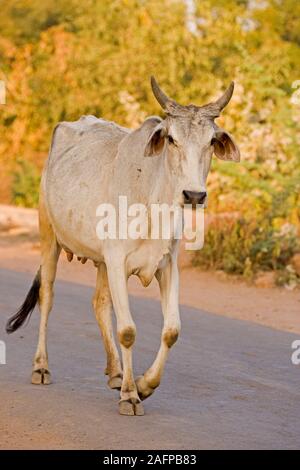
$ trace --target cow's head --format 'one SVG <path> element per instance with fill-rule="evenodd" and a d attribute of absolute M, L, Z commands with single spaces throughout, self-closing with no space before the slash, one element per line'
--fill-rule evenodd
<path fill-rule="evenodd" d="M 151 76 L 151 84 L 154 95 L 168 117 L 157 125 L 151 134 L 146 146 L 145 156 L 164 156 L 169 175 L 174 183 L 175 199 L 180 203 L 201 204 L 205 205 L 207 198 L 206 181 L 211 163 L 212 154 L 223 160 L 239 162 L 240 158 L 240 152 L 233 139 L 225 130 L 219 128 L 214 121 L 232 98 L 234 87 L 233 81 L 223 95 L 216 101 L 200 107 L 193 105 L 183 106 L 170 99 L 160 88 L 155 79 Z"/>

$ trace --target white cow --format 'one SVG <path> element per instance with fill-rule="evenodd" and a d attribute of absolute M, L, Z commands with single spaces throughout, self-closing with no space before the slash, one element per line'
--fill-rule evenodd
<path fill-rule="evenodd" d="M 7 323 L 7 332 L 11 333 L 21 326 L 39 300 L 41 315 L 38 345 L 33 364 L 32 384 L 50 384 L 46 340 L 48 316 L 52 306 L 53 290 L 57 264 L 61 249 L 65 250 L 70 261 L 75 253 L 84 263 L 88 259 L 92 260 L 97 268 L 97 284 L 93 302 L 96 317 L 102 334 L 107 355 L 107 367 L 105 372 L 109 377 L 108 386 L 120 389 L 119 412 L 126 415 L 144 415 L 142 400 L 151 395 L 159 384 L 170 348 L 177 340 L 180 330 L 180 322 L 178 302 L 178 275 L 177 260 L 178 242 L 172 234 L 168 240 L 134 239 L 99 239 L 96 233 L 96 209 L 100 203 L 109 203 L 117 207 L 119 195 L 127 196 L 129 205 L 133 203 L 143 203 L 148 207 L 153 203 L 165 203 L 175 206 L 181 206 L 185 203 L 206 205 L 206 181 L 213 152 L 221 159 L 239 161 L 239 151 L 230 135 L 216 126 L 214 120 L 228 103 L 233 93 L 233 82 L 218 101 L 199 107 L 194 105 L 182 106 L 165 96 L 152 76 L 151 81 L 153 93 L 167 115 L 164 119 L 150 116 L 137 130 L 129 130 L 114 123 L 86 115 L 75 122 L 62 122 L 57 125 L 54 132 L 49 156 L 42 176 L 39 209 L 41 247 L 41 265 L 26 299 L 20 309 Z M 141 377 L 134 378 L 132 364 L 132 351 L 136 333 L 136 328 L 129 308 L 127 286 L 127 280 L 131 274 L 137 275 L 146 287 L 156 275 L 160 288 L 164 321 L 160 348 L 153 364 Z M 122 367 L 114 337 L 111 318 L 112 304 L 117 318 L 117 334 L 122 354 Z"/>

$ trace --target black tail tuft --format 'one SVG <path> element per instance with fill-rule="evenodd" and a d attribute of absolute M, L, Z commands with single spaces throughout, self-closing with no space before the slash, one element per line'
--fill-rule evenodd
<path fill-rule="evenodd" d="M 12 333 L 22 326 L 25 321 L 31 314 L 36 305 L 39 298 L 39 291 L 41 282 L 40 279 L 40 269 L 36 275 L 34 279 L 33 283 L 28 293 L 24 302 L 18 311 L 8 321 L 6 325 L 6 331 L 8 334 Z"/>

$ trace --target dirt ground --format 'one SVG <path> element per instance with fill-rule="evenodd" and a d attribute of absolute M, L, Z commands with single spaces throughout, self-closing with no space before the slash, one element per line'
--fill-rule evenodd
<path fill-rule="evenodd" d="M 226 276 L 221 273 L 205 272 L 189 266 L 186 256 L 180 256 L 180 303 L 187 306 L 198 308 L 210 313 L 221 315 L 231 318 L 251 321 L 263 325 L 289 332 L 300 333 L 300 290 L 290 291 L 279 287 L 260 288 L 247 284 L 240 280 Z M 30 234 L 17 228 L 8 234 L 2 233 L 0 237 L 0 267 L 16 271 L 35 273 L 40 263 L 39 246 L 37 234 Z M 88 261 L 84 266 L 75 259 L 69 264 L 63 251 L 60 258 L 57 275 L 58 279 L 91 286 L 95 286 L 95 275 L 96 271 L 92 263 Z M 136 277 L 131 277 L 129 281 L 129 288 L 130 294 L 139 297 L 159 299 L 159 290 L 155 280 L 145 289 Z"/>

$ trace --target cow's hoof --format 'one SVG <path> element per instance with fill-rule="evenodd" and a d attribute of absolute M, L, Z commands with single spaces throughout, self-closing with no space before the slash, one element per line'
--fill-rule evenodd
<path fill-rule="evenodd" d="M 120 390 L 122 385 L 122 377 L 121 375 L 117 375 L 117 376 L 110 378 L 107 383 L 108 385 L 111 389 L 115 389 Z"/>
<path fill-rule="evenodd" d="M 121 415 L 132 416 L 136 415 L 137 416 L 143 416 L 144 414 L 144 409 L 142 403 L 137 401 L 136 399 L 131 399 L 127 400 L 121 400 L 119 403 L 119 412 Z"/>
<path fill-rule="evenodd" d="M 49 370 L 42 368 L 41 369 L 37 369 L 32 372 L 31 381 L 32 384 L 41 385 L 39 384 L 48 385 L 51 383 L 51 375 L 49 371 Z"/>
<path fill-rule="evenodd" d="M 155 388 L 150 387 L 144 377 L 145 376 L 138 376 L 135 381 L 136 383 L 138 394 L 141 400 L 144 400 L 150 396 L 154 393 Z"/>

